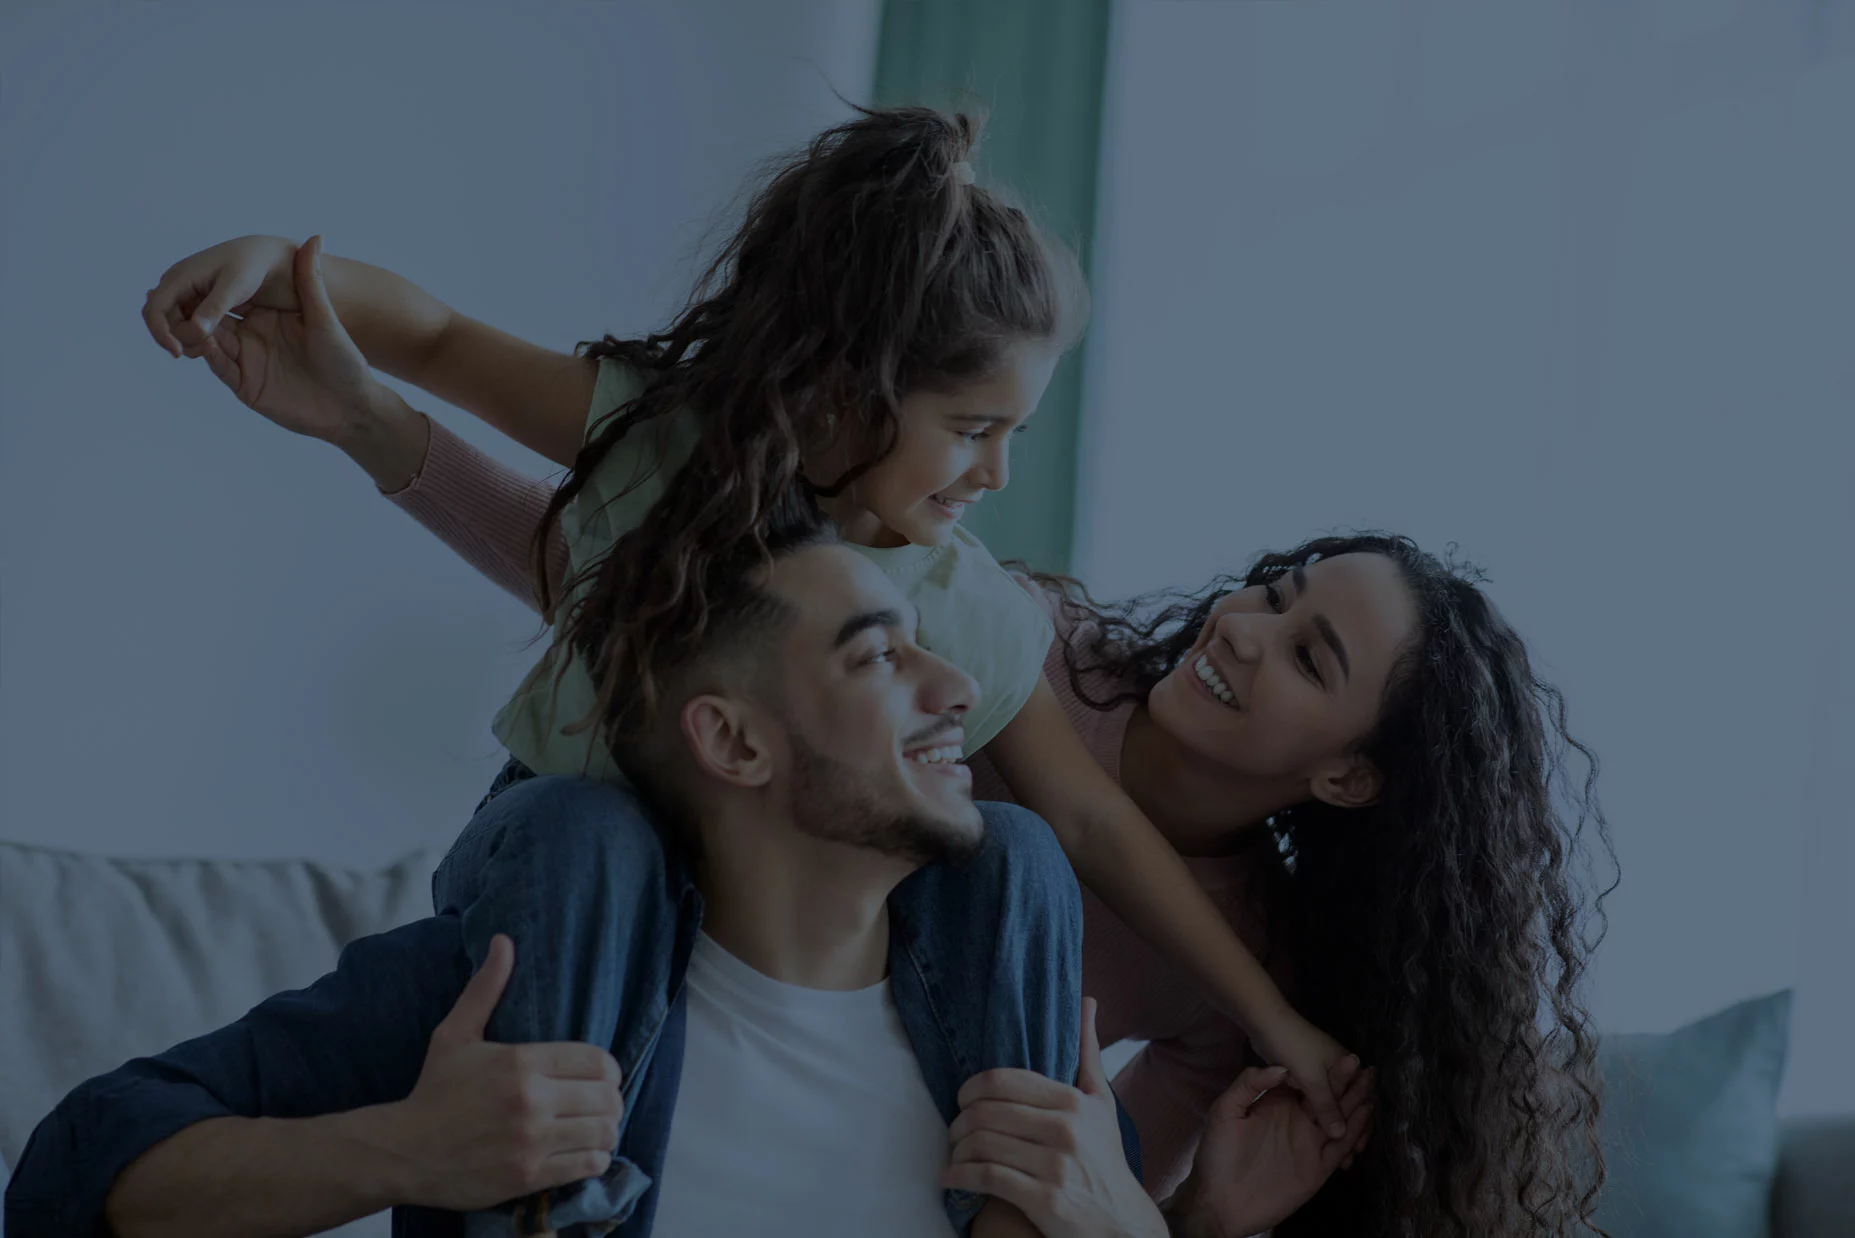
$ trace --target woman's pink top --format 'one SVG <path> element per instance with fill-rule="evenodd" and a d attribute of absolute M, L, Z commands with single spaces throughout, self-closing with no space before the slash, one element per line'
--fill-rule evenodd
<path fill-rule="evenodd" d="M 1084 890 L 1084 993 L 1099 1000 L 1098 1028 L 1104 1046 L 1129 1038 L 1147 1043 L 1115 1078 L 1115 1089 L 1140 1131 L 1147 1187 L 1157 1199 L 1169 1195 L 1186 1173 L 1207 1110 L 1245 1064 L 1249 1043 L 1237 1025 L 1210 1007 L 1195 984 L 1139 938 L 1088 891 Z M 533 537 L 555 488 L 551 482 L 526 476 L 492 459 L 432 420 L 429 454 L 420 475 L 406 488 L 386 496 L 496 584 L 531 606 L 536 604 L 530 560 Z M 1058 616 L 1058 637 L 1045 664 L 1046 676 L 1085 745 L 1118 784 L 1122 746 L 1133 707 L 1131 701 L 1102 712 L 1079 700 L 1062 657 L 1068 630 Z M 1189 868 L 1251 949 L 1261 951 L 1261 926 L 1244 906 L 1247 862 L 1239 858 L 1186 858 Z M 982 752 L 972 760 L 975 798 L 1008 801 L 1015 798 Z M 557 588 L 566 562 L 566 543 L 557 528 L 549 539 L 547 560 L 551 585 Z M 1112 686 L 1100 677 L 1087 685 L 1091 696 L 1108 697 Z"/>

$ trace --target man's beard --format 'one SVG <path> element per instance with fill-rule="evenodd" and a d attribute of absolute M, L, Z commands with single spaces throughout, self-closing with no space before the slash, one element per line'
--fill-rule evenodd
<path fill-rule="evenodd" d="M 985 827 L 976 807 L 971 808 L 972 817 L 962 821 L 935 817 L 886 804 L 869 778 L 818 751 L 795 733 L 792 814 L 797 827 L 808 835 L 923 864 L 965 859 L 980 850 Z"/>

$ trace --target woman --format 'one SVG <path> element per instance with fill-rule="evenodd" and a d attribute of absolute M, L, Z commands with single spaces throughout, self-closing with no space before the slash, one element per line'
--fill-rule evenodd
<path fill-rule="evenodd" d="M 1068 580 L 1039 579 L 1059 623 L 1049 674 L 1089 749 L 1176 847 L 1303 1009 L 1376 1067 L 1374 1135 L 1351 1172 L 1338 1175 L 1278 1234 L 1559 1234 L 1576 1232 L 1601 1183 L 1592 1035 L 1578 993 L 1592 946 L 1582 928 L 1598 906 L 1579 885 L 1592 851 L 1615 863 L 1592 790 L 1596 762 L 1566 734 L 1561 696 L 1532 673 L 1524 645 L 1480 591 L 1473 570 L 1434 558 L 1405 537 L 1367 534 L 1324 538 L 1258 560 L 1243 577 L 1219 579 L 1195 595 L 1167 594 L 1103 607 Z M 1149 1042 L 1113 1082 L 1142 1135 L 1147 1187 L 1163 1199 L 1188 1169 L 1200 1122 L 1247 1057 L 1243 1036 L 1085 892 L 1085 990 L 1099 999 L 1102 1042 L 1133 1038 Z M 1588 764 L 1563 816 L 1553 802 L 1567 748 Z M 975 796 L 999 793 L 982 755 L 975 763 Z"/>

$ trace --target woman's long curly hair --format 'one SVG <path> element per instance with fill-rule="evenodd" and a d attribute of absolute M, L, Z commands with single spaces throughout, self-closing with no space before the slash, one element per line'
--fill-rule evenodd
<path fill-rule="evenodd" d="M 1417 629 L 1392 670 L 1377 723 L 1355 748 L 1383 774 L 1382 796 L 1368 808 L 1341 809 L 1314 800 L 1284 810 L 1238 846 L 1254 846 L 1271 954 L 1282 950 L 1298 1009 L 1378 1069 L 1374 1134 L 1365 1152 L 1276 1233 L 1417 1238 L 1566 1235 L 1586 1232 L 1604 1173 L 1597 1129 L 1596 1039 L 1583 1004 L 1581 980 L 1603 928 L 1602 898 L 1614 887 L 1615 856 L 1594 790 L 1598 762 L 1567 730 L 1563 697 L 1533 671 L 1524 644 L 1481 591 L 1476 569 L 1424 553 L 1408 537 L 1366 533 L 1316 539 L 1288 552 L 1265 554 L 1241 577 L 1222 577 L 1198 595 L 1160 594 L 1104 607 L 1070 582 L 1052 578 L 1076 627 L 1065 656 L 1077 695 L 1101 708 L 1145 697 L 1190 650 L 1220 596 L 1334 555 L 1375 552 L 1395 562 L 1415 604 Z M 1565 760 L 1575 752 L 1585 773 L 1571 778 Z"/>
<path fill-rule="evenodd" d="M 644 376 L 643 392 L 594 428 L 547 510 L 533 548 L 543 616 L 556 629 L 552 655 L 569 648 L 584 657 L 598 693 L 593 714 L 567 725 L 570 733 L 597 726 L 609 738 L 625 717 L 648 717 L 662 687 L 652 667 L 676 663 L 707 626 L 713 565 L 745 544 L 765 555 L 764 533 L 772 513 L 797 489 L 826 498 L 838 494 L 895 448 L 903 397 L 921 390 L 945 391 L 987 376 L 1015 342 L 1067 344 L 1079 333 L 1087 295 L 1073 254 L 1047 237 L 1023 211 L 970 179 L 979 122 L 922 108 L 863 109 L 775 167 L 680 314 L 666 329 L 641 339 L 582 342 L 581 355 L 622 361 Z M 546 538 L 620 441 L 685 408 L 697 417 L 698 444 L 639 526 L 550 594 L 543 571 Z M 805 478 L 803 461 L 836 446 L 859 462 L 837 478 Z"/>

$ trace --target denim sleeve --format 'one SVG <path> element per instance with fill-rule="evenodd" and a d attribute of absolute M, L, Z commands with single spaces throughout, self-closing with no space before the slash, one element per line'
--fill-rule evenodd
<path fill-rule="evenodd" d="M 455 917 L 436 917 L 354 942 L 344 950 L 335 970 L 308 988 L 269 998 L 235 1023 L 149 1058 L 138 1059 L 75 1088 L 37 1127 L 23 1152 L 6 1194 L 4 1233 L 16 1238 L 103 1234 L 102 1205 L 117 1176 L 149 1148 L 192 1124 L 215 1117 L 308 1117 L 403 1099 L 417 1081 L 431 1033 L 448 1012 L 470 974 Z"/>

